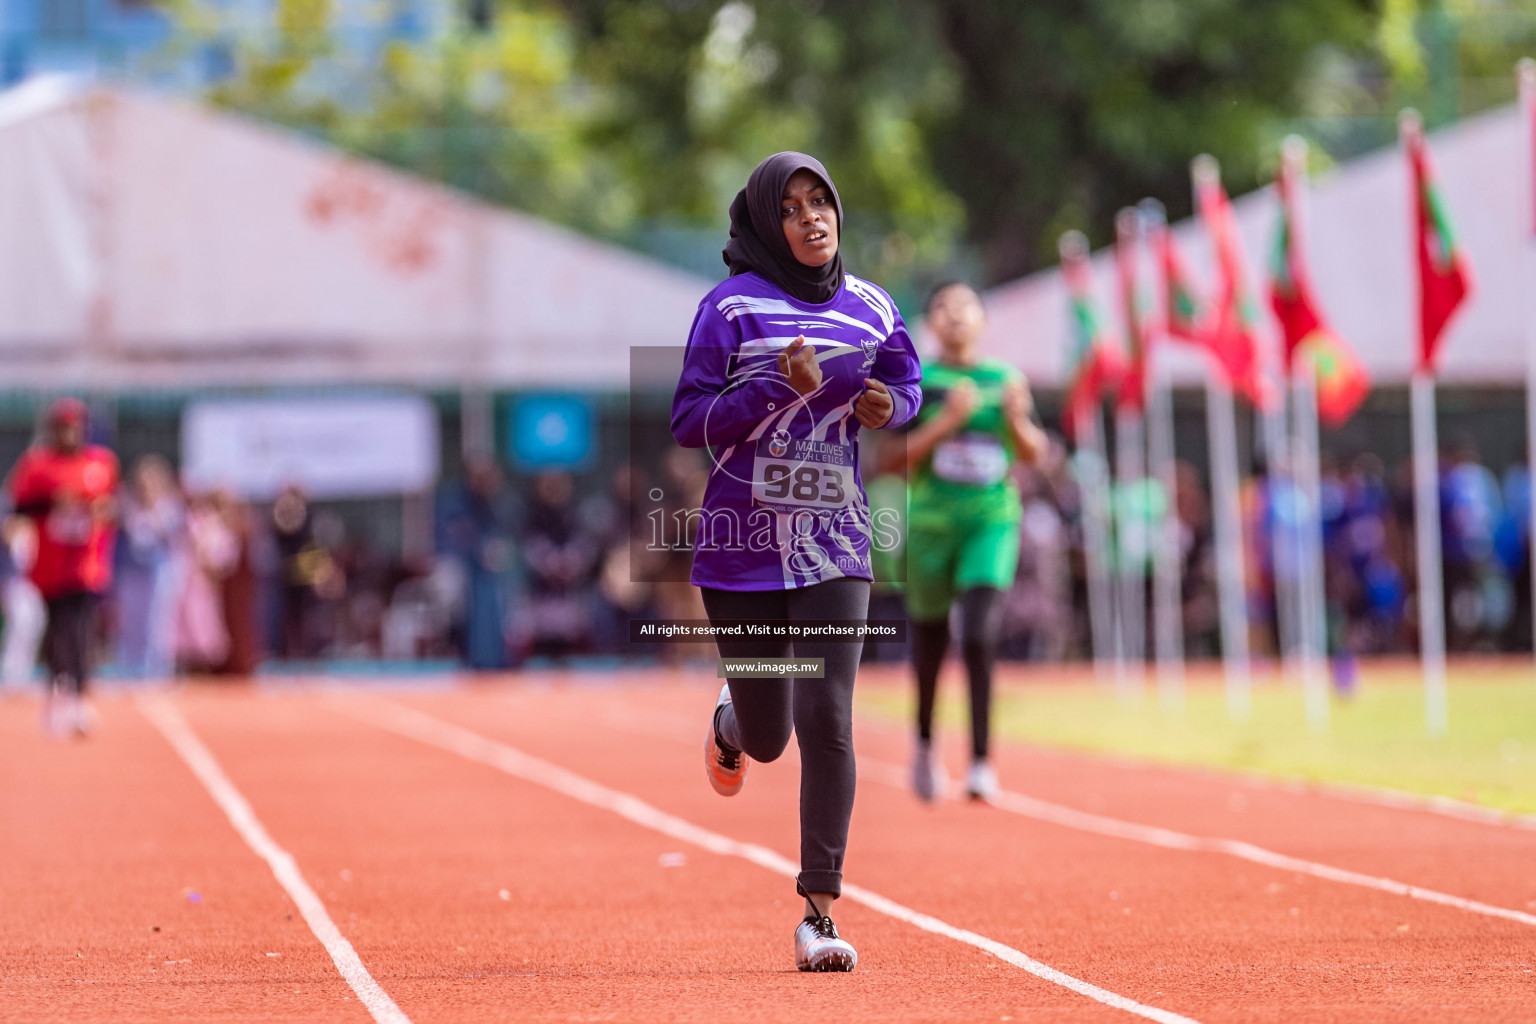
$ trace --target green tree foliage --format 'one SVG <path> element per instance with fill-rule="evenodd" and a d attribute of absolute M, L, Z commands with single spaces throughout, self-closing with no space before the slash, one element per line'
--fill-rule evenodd
<path fill-rule="evenodd" d="M 907 1 L 850 0 L 834 5 L 800 2 L 760 3 L 634 3 L 621 0 L 574 0 L 569 4 L 586 42 L 584 71 L 610 102 L 592 139 L 608 153 L 621 154 L 628 176 L 642 190 L 641 215 L 653 223 L 688 217 L 712 230 L 714 253 L 719 251 L 728 204 L 758 160 L 776 151 L 793 148 L 815 154 L 829 167 L 843 195 L 850 224 L 844 240 L 849 267 L 892 285 L 901 286 L 952 261 L 964 224 L 963 206 L 938 180 L 925 128 L 954 103 L 954 76 L 945 52 L 932 46 L 931 5 Z"/>
<path fill-rule="evenodd" d="M 1162 199 L 1174 217 L 1190 211 L 1189 159 L 1206 151 L 1220 158 L 1230 187 L 1240 192 L 1268 179 L 1276 122 L 1302 110 L 1305 84 L 1328 48 L 1360 49 L 1368 45 L 1374 25 L 1370 3 L 1347 0 L 1031 0 L 944 0 L 940 16 L 944 38 L 963 77 L 962 95 L 951 113 L 931 127 L 940 173 L 971 210 L 988 211 L 972 221 L 972 239 L 983 247 L 989 278 L 1002 280 L 1053 261 L 1056 238 L 1065 228 L 1083 228 L 1096 243 L 1108 240 L 1115 210 L 1149 195 Z"/>
<path fill-rule="evenodd" d="M 442 29 L 415 43 L 396 38 L 371 51 L 347 45 L 349 37 L 384 39 L 378 24 L 343 20 L 338 0 L 277 0 L 274 24 L 256 29 L 233 20 L 239 14 L 215 0 L 174 0 L 182 31 L 177 45 L 186 50 L 223 46 L 232 51 L 235 72 L 209 90 L 210 101 L 317 135 L 347 149 L 444 182 L 459 189 L 601 235 L 621 233 L 636 218 L 635 189 L 617 170 L 620 163 L 592 141 L 601 101 L 577 69 L 581 56 L 570 20 L 558 9 L 538 4 L 504 4 L 484 31 L 460 16 L 445 17 Z M 352 5 L 353 18 L 386 17 L 387 5 Z"/>
<path fill-rule="evenodd" d="M 1400 9 L 1397 18 L 1406 67 L 1392 66 L 1395 103 L 1420 106 L 1432 124 L 1477 112 L 1512 99 L 1516 90 L 1511 71 L 1519 58 L 1536 55 L 1536 0 L 1389 0 Z"/>
<path fill-rule="evenodd" d="M 413 40 L 360 48 L 353 18 L 390 16 L 393 6 L 342 0 L 278 0 L 271 25 L 237 25 L 219 0 L 166 0 L 177 12 L 183 54 L 217 43 L 232 55 L 233 72 L 211 93 L 216 102 L 290 125 L 497 201 L 717 273 L 728 203 L 758 159 L 781 148 L 812 151 L 833 171 L 848 207 L 847 264 L 911 298 L 921 283 L 946 270 L 996 282 L 1054 262 L 1056 235 L 1073 226 L 1107 242 L 1115 209 L 1151 195 L 1177 215 L 1189 210 L 1188 160 L 1199 151 L 1216 154 L 1235 193 L 1268 181 L 1280 137 L 1299 127 L 1328 159 L 1389 139 L 1397 102 L 1418 102 L 1435 122 L 1486 101 L 1446 93 L 1447 76 L 1501 77 L 1504 100 L 1514 52 L 1536 40 L 1536 0 L 1120 0 L 440 0 L 437 27 Z"/>

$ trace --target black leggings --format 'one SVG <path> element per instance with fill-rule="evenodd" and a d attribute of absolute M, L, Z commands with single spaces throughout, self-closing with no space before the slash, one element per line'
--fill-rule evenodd
<path fill-rule="evenodd" d="M 801 756 L 801 870 L 797 879 L 797 892 L 839 894 L 856 781 L 852 733 L 852 696 L 863 642 L 730 640 L 717 642 L 721 658 L 824 658 L 824 679 L 729 679 L 732 707 L 722 712 L 717 728 L 722 739 L 737 746 L 755 761 L 771 762 L 781 755 L 794 731 Z M 863 579 L 841 578 L 791 590 L 742 592 L 701 588 L 705 607 L 712 622 L 746 619 L 780 619 L 793 621 L 866 620 L 871 584 Z"/>
<path fill-rule="evenodd" d="M 975 587 L 959 594 L 962 653 L 969 679 L 973 758 L 979 761 L 988 758 L 992 677 L 998 643 L 1002 590 L 990 587 Z M 939 673 L 950 642 L 948 617 L 932 622 L 914 622 L 913 654 L 918 686 L 918 730 L 921 739 L 930 741 Z"/>
<path fill-rule="evenodd" d="M 43 642 L 43 652 L 49 677 L 49 685 L 58 687 L 62 692 L 83 696 L 88 685 L 89 655 L 97 597 L 95 593 L 81 591 L 47 599 L 47 624 Z"/>

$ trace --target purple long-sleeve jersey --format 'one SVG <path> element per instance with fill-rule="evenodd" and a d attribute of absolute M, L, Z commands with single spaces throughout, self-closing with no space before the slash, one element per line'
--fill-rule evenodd
<path fill-rule="evenodd" d="M 712 464 L 698 525 L 691 580 L 695 585 L 740 591 L 796 588 L 843 576 L 871 579 L 870 543 L 897 544 L 897 524 L 871 515 L 858 467 L 859 423 L 853 411 L 869 377 L 887 385 L 895 407 L 886 428 L 903 426 L 919 409 L 921 368 L 907 330 L 891 298 L 879 287 L 850 275 L 830 302 L 813 304 L 795 300 L 760 275 L 751 273 L 728 277 L 702 301 L 692 327 L 672 411 L 672 435 L 682 446 L 711 448 Z M 798 396 L 778 369 L 778 355 L 801 334 L 815 351 L 823 376 L 821 387 L 807 396 Z"/>

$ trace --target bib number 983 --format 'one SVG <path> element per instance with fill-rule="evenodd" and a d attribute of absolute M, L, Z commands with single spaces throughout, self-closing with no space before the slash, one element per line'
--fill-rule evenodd
<path fill-rule="evenodd" d="M 819 508 L 838 508 L 848 504 L 850 487 L 846 475 L 850 468 L 834 464 L 796 463 L 757 458 L 754 467 L 753 495 L 760 503 Z"/>

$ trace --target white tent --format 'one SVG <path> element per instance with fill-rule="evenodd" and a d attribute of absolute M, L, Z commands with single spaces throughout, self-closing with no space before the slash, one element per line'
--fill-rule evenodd
<path fill-rule="evenodd" d="M 256 383 L 387 382 L 443 386 L 624 388 L 631 345 L 683 345 L 698 302 L 712 283 L 516 212 L 501 209 L 248 120 L 147 94 L 94 87 L 66 78 L 41 78 L 0 95 L 0 379 L 6 387 L 132 388 Z"/>
<path fill-rule="evenodd" d="M 1522 280 L 1529 245 L 1527 137 L 1517 107 L 1510 106 L 1430 134 L 1429 143 L 1453 222 L 1473 264 L 1477 289 L 1442 341 L 1442 379 L 1462 383 L 1524 384 L 1525 376 L 1525 324 L 1530 314 L 1529 283 Z M 1406 382 L 1417 346 L 1415 277 L 1408 174 L 1405 157 L 1394 147 L 1354 160 L 1316 179 L 1309 191 L 1307 252 L 1319 300 L 1333 327 L 1352 344 L 1378 384 Z M 1050 270 L 1001 286 L 986 295 L 991 322 L 984 345 L 989 353 L 1017 364 L 1040 385 L 1063 384 L 1069 345 L 1068 294 L 1059 270 Z M 1272 344 L 1278 344 L 1267 306 L 1267 263 L 1279 209 L 1270 186 L 1234 201 L 1248 260 L 1251 284 L 1260 296 Z M 1188 220 L 1174 226 L 1178 241 L 1208 296 L 1212 264 L 1208 242 L 1198 226 Z M 1120 319 L 1111 251 L 1093 258 L 1100 301 Z M 1178 379 L 1195 381 L 1201 372 L 1200 356 L 1183 348 L 1173 366 Z"/>

